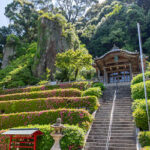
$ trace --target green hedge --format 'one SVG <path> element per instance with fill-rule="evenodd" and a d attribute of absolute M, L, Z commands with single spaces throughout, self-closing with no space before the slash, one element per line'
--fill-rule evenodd
<path fill-rule="evenodd" d="M 142 149 L 143 150 L 150 150 L 150 146 L 147 146 Z"/>
<path fill-rule="evenodd" d="M 142 73 L 140 74 L 139 74 L 132 79 L 131 84 L 133 85 L 138 83 L 143 82 L 143 77 Z M 145 72 L 145 78 L 149 78 L 150 81 L 150 72 Z"/>
<path fill-rule="evenodd" d="M 143 82 L 139 83 L 138 83 L 134 85 L 131 85 L 131 89 L 132 97 L 134 100 L 139 99 L 144 99 L 145 97 L 144 90 L 144 86 Z M 150 99 L 150 81 L 146 81 L 147 93 L 148 98 Z"/>
<path fill-rule="evenodd" d="M 77 89 L 56 89 L 58 90 L 54 90 L 40 91 L 31 92 L 23 93 L 8 94 L 6 95 L 0 95 L 0 101 L 12 100 L 27 99 L 43 98 L 50 97 L 80 97 L 81 95 L 81 91 Z"/>
<path fill-rule="evenodd" d="M 70 83 L 55 85 L 49 85 L 35 86 L 24 88 L 16 88 L 12 89 L 0 90 L 0 95 L 8 94 L 19 93 L 29 92 L 38 91 L 47 90 L 51 90 L 61 88 L 61 89 L 72 88 L 77 88 L 81 90 L 85 90 L 88 86 L 88 82 L 73 82 L 75 83 Z"/>
<path fill-rule="evenodd" d="M 138 105 L 135 105 L 138 107 L 134 110 L 133 114 L 134 120 L 136 124 L 136 126 L 143 130 L 147 130 L 148 128 L 147 111 L 146 113 L 146 105 L 144 102 L 142 105 L 142 103 Z M 148 104 L 149 109 L 150 111 L 150 101 Z M 149 110 L 149 114 L 150 116 L 150 112 Z"/>
<path fill-rule="evenodd" d="M 103 90 L 105 89 L 105 88 L 104 84 L 99 82 L 96 82 L 92 84 L 92 87 L 100 87 L 102 91 Z"/>
<path fill-rule="evenodd" d="M 85 133 L 84 132 L 80 127 L 71 125 L 65 125 L 65 128 L 63 130 L 64 137 L 61 139 L 60 144 L 62 150 L 70 150 L 68 149 L 75 150 L 81 150 L 83 148 L 84 144 L 84 137 Z M 53 130 L 50 126 L 50 124 L 46 125 L 31 125 L 19 127 L 16 128 L 39 128 L 39 130 L 43 132 L 44 135 L 40 136 L 38 136 L 37 141 L 37 150 L 48 150 L 53 146 L 54 142 L 54 141 L 51 135 L 50 134 Z M 7 141 L 4 143 L 8 145 L 8 141 Z M 1 145 L 0 148 L 1 150 Z"/>
<path fill-rule="evenodd" d="M 89 127 L 89 125 L 92 121 L 93 120 L 91 115 L 85 110 L 79 109 L 58 109 L 56 110 L 47 110 L 43 111 L 27 112 L 11 114 L 6 114 L 0 115 L 0 121 L 1 119 L 0 125 L 0 129 L 5 129 L 14 127 L 18 126 L 22 126 L 30 124 L 46 124 L 53 123 L 55 122 L 57 118 L 62 118 L 62 123 L 65 124 L 71 124 L 73 125 L 80 124 L 78 125 L 84 128 Z M 86 124 L 84 123 L 85 121 L 86 123 Z"/>
<path fill-rule="evenodd" d="M 90 96 L 88 97 L 60 97 L 42 98 L 37 99 L 21 100 L 5 101 L 1 101 L 0 104 L 0 111 L 5 113 L 6 114 L 10 113 L 23 112 L 36 111 L 52 109 L 65 108 L 83 108 L 88 109 L 90 113 L 91 113 L 98 109 L 99 105 L 99 103 L 98 99 L 94 96 Z"/>
<path fill-rule="evenodd" d="M 139 107 L 145 109 L 146 108 L 146 104 L 145 99 L 139 99 L 135 100 L 132 104 L 132 109 L 134 112 L 136 108 L 137 109 Z M 148 100 L 149 106 L 150 104 L 150 100 Z"/>
<path fill-rule="evenodd" d="M 150 146 L 150 131 L 142 131 L 144 132 L 140 132 L 138 136 L 139 140 L 140 143 L 142 147 L 146 146 Z"/>
<path fill-rule="evenodd" d="M 101 88 L 99 87 L 92 87 L 94 88 L 90 88 L 84 91 L 83 90 L 82 96 L 95 96 L 99 98 L 102 94 Z"/>

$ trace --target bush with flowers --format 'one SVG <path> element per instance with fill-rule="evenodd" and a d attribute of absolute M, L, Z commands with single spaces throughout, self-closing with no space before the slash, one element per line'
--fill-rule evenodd
<path fill-rule="evenodd" d="M 60 144 L 62 150 L 70 150 L 68 149 L 75 150 L 81 150 L 83 148 L 84 144 L 84 139 L 85 133 L 82 128 L 81 128 L 77 126 L 72 125 L 68 125 L 64 124 L 65 128 L 63 129 L 63 133 L 64 137 L 61 139 Z M 35 124 L 37 125 L 32 125 L 17 127 L 18 128 L 39 128 L 39 130 L 45 135 L 39 136 L 38 135 L 37 142 L 37 150 L 48 150 L 53 146 L 54 142 L 54 141 L 51 135 L 50 134 L 53 130 L 50 126 L 50 124 L 45 125 L 41 125 Z M 3 142 L 7 148 L 9 143 L 8 138 L 4 137 L 6 136 L 1 136 L 3 140 L 4 138 L 5 140 L 5 142 Z M 5 146 L 1 145 L 0 144 L 0 149 L 5 150 L 9 149 L 1 149 Z M 7 142 L 6 140 L 7 138 Z"/>
<path fill-rule="evenodd" d="M 90 113 L 92 113 L 96 110 L 97 110 L 99 106 L 99 102 L 97 98 L 98 97 L 92 96 L 89 96 L 85 97 L 53 97 L 43 98 L 31 99 L 27 100 L 25 99 L 9 101 L 1 101 L 0 104 L 0 110 L 6 114 L 10 113 L 25 112 L 33 111 L 48 110 L 52 109 L 67 108 L 83 108 L 89 110 Z"/>
<path fill-rule="evenodd" d="M 8 94 L 6 95 L 0 95 L 0 101 L 12 100 L 25 99 L 32 99 L 39 98 L 54 97 L 80 97 L 81 95 L 81 91 L 77 89 L 58 89 L 54 90 L 50 90 L 42 91 L 38 91 L 23 93 Z"/>
<path fill-rule="evenodd" d="M 92 115 L 89 114 L 86 110 L 80 109 L 55 109 L 53 110 L 38 111 L 32 112 L 26 112 L 18 113 L 6 114 L 0 115 L 0 121 L 1 119 L 0 128 L 3 129 L 11 128 L 13 127 L 26 125 L 31 124 L 38 124 L 42 125 L 45 124 L 54 123 L 58 117 L 62 119 L 62 123 L 65 124 L 75 125 L 77 124 L 82 127 L 82 123 L 84 122 L 88 122 L 91 123 L 93 119 Z"/>
<path fill-rule="evenodd" d="M 38 86 L 34 86 L 23 88 L 16 88 L 10 89 L 0 90 L 0 95 L 9 94 L 18 93 L 31 92 L 36 91 L 51 90 L 57 89 L 62 88 L 60 89 L 72 88 L 76 88 L 80 90 L 84 90 L 87 89 L 88 85 L 89 86 L 91 85 L 87 83 L 89 82 L 83 81 L 85 82 L 77 82 L 69 83 L 65 83 L 54 85 L 46 85 Z"/>

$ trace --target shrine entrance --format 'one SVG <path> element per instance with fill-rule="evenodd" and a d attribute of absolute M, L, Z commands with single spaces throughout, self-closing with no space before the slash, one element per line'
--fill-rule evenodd
<path fill-rule="evenodd" d="M 93 66 L 95 67 L 97 72 L 98 78 L 100 81 L 101 82 L 105 84 L 112 83 L 126 82 L 130 82 L 131 81 L 133 76 L 136 75 L 141 72 L 140 58 L 139 58 L 140 56 L 138 52 L 132 52 L 125 50 L 120 49 L 114 45 L 114 47 L 108 52 L 103 55 L 103 56 L 95 58 L 95 62 Z M 143 61 L 146 69 L 146 58 L 147 60 L 146 56 Z"/>
<path fill-rule="evenodd" d="M 123 71 L 121 72 L 117 72 L 108 74 L 109 78 L 108 76 L 109 80 L 108 83 L 113 83 L 126 82 L 130 82 L 131 81 L 130 72 L 128 71 Z"/>

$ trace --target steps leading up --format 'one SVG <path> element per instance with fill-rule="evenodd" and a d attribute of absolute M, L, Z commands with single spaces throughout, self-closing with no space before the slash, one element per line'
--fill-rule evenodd
<path fill-rule="evenodd" d="M 124 85 L 126 86 L 120 85 L 122 86 L 118 86 L 114 112 L 111 134 L 111 136 L 109 144 L 109 150 L 136 150 L 136 135 L 135 126 L 132 118 L 131 105 L 132 101 L 130 97 L 131 93 L 130 92 L 130 86 L 128 85 Z M 109 130 L 110 116 L 111 111 L 113 102 L 113 97 L 115 89 L 115 86 L 107 86 L 107 88 L 104 92 L 102 100 L 99 101 L 101 105 L 99 109 L 96 114 L 95 118 L 85 146 L 85 150 L 105 150 L 105 148 L 107 140 L 108 130 Z"/>

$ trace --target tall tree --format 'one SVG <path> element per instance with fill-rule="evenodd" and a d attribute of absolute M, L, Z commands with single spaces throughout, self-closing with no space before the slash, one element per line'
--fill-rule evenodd
<path fill-rule="evenodd" d="M 15 34 L 21 37 L 27 41 L 31 41 L 29 42 L 36 40 L 37 34 L 36 36 L 37 31 L 37 27 L 38 13 L 35 9 L 34 5 L 31 3 L 27 1 L 23 0 L 14 0 L 12 3 L 8 4 L 6 8 L 5 9 L 5 15 L 10 19 L 11 25 L 10 23 L 11 29 L 12 27 L 15 33 Z"/>
<path fill-rule="evenodd" d="M 56 2 L 56 6 L 60 7 L 59 8 L 65 16 L 69 23 L 70 22 L 75 23 L 77 19 L 85 14 L 85 12 L 89 6 L 90 7 L 93 4 L 98 3 L 98 0 L 57 0 Z"/>

